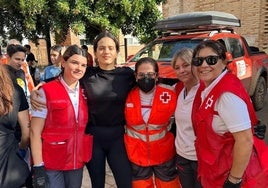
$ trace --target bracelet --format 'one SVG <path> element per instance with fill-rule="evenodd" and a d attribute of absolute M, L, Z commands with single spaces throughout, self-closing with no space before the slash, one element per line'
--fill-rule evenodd
<path fill-rule="evenodd" d="M 33 165 L 33 167 L 39 167 L 44 166 L 44 162 L 39 163 L 41 164 Z"/>
<path fill-rule="evenodd" d="M 237 184 L 238 184 L 242 182 L 242 177 L 240 178 L 234 176 L 230 174 L 229 173 L 229 177 L 237 182 L 234 183 Z M 228 177 L 228 179 L 229 179 L 229 178 Z"/>

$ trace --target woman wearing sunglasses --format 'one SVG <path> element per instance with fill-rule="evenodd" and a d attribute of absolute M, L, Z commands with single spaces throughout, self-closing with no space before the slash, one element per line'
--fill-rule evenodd
<path fill-rule="evenodd" d="M 195 112 L 193 118 L 195 131 L 197 139 L 195 144 L 198 158 L 198 174 L 200 178 L 202 186 L 206 188 L 220 188 L 259 187 L 268 187 L 264 180 L 257 179 L 256 176 L 261 172 L 259 160 L 256 157 L 256 153 L 253 149 L 253 136 L 251 126 L 257 123 L 256 115 L 249 96 L 239 79 L 234 75 L 228 72 L 227 68 L 226 53 L 225 47 L 220 42 L 208 40 L 201 43 L 194 49 L 192 63 L 194 70 L 197 74 L 198 78 L 204 82 L 205 88 L 201 93 L 201 95 L 197 94 L 193 108 Z"/>
<path fill-rule="evenodd" d="M 158 79 L 158 71 L 159 71 L 157 63 L 154 59 L 148 57 L 139 59 L 135 65 L 135 74 L 137 83 L 137 87 L 131 90 L 127 98 L 125 109 L 126 125 L 125 143 L 128 156 L 131 162 L 132 170 L 132 188 L 143 188 L 147 187 L 166 188 L 179 188 L 180 186 L 175 167 L 175 155 L 174 138 L 171 132 L 168 131 L 169 124 L 170 119 L 174 112 L 176 105 L 176 93 L 170 88 L 156 84 Z"/>

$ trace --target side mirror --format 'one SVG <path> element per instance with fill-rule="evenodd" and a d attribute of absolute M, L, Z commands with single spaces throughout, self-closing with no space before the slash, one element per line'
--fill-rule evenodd
<path fill-rule="evenodd" d="M 231 53 L 230 52 L 226 52 L 226 56 L 227 64 L 231 63 L 233 61 L 233 57 Z"/>

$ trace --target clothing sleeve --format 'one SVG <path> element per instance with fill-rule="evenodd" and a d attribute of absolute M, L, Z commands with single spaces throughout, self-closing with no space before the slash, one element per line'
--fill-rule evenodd
<path fill-rule="evenodd" d="M 47 108 L 43 108 L 42 110 L 32 110 L 31 114 L 32 116 L 33 117 L 46 118 L 47 114 Z M 42 88 L 39 90 L 42 97 L 41 98 L 40 96 L 38 100 L 43 103 L 46 103 L 46 98 L 44 90 Z"/>
<path fill-rule="evenodd" d="M 232 133 L 242 131 L 251 128 L 251 123 L 249 114 L 246 103 L 239 97 L 230 92 L 226 92 L 221 95 L 215 105 L 215 111 L 217 111 L 219 115 L 219 119 L 215 118 L 213 120 L 213 128 L 218 130 L 215 131 L 217 132 L 219 131 L 223 133 L 228 131 Z M 217 126 L 214 125 L 219 125 Z"/>
<path fill-rule="evenodd" d="M 17 84 L 14 84 L 14 87 L 15 89 L 18 93 L 19 98 L 20 102 L 19 111 L 23 111 L 29 109 L 29 105 L 24 92 L 22 88 Z"/>

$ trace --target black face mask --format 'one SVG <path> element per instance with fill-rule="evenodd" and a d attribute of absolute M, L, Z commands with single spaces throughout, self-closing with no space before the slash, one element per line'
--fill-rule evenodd
<path fill-rule="evenodd" d="M 140 89 L 144 92 L 147 93 L 153 89 L 155 85 L 156 81 L 155 78 L 151 78 L 145 77 L 141 79 L 138 79 L 137 84 Z"/>

